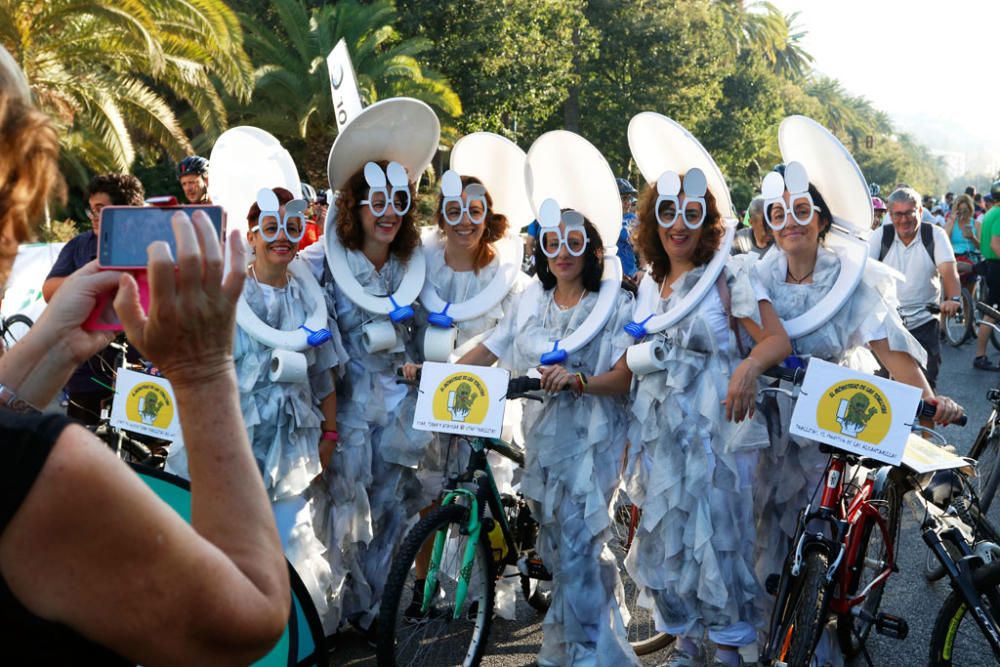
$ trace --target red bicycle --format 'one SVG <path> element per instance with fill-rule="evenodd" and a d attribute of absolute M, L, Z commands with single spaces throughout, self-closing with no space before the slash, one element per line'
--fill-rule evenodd
<path fill-rule="evenodd" d="M 905 619 L 878 612 L 886 581 L 896 569 L 895 551 L 900 525 L 902 489 L 891 477 L 894 467 L 821 444 L 820 450 L 830 455 L 822 480 L 822 493 L 815 509 L 810 503 L 800 514 L 798 528 L 781 573 L 769 575 L 766 583 L 768 591 L 776 596 L 769 627 L 769 638 L 762 652 L 763 663 L 782 667 L 808 667 L 824 627 L 831 615 L 836 616 L 838 641 L 844 653 L 850 657 L 861 652 L 872 629 L 889 637 L 904 639 L 909 632 Z M 794 395 L 804 376 L 804 370 L 779 368 L 768 371 L 766 375 L 791 383 L 793 389 L 771 388 L 764 391 L 783 391 Z M 932 417 L 936 409 L 933 404 L 921 402 L 918 414 L 922 419 Z"/>

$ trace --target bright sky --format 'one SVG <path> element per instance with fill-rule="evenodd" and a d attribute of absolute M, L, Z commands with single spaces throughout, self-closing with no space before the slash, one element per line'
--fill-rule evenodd
<path fill-rule="evenodd" d="M 850 93 L 866 97 L 878 108 L 890 113 L 899 128 L 904 129 L 930 148 L 965 152 L 970 168 L 1000 163 L 1000 88 L 986 85 L 996 62 L 996 29 L 1000 28 L 1000 3 L 996 0 L 783 0 L 771 0 L 785 14 L 798 11 L 797 25 L 808 31 L 803 47 L 815 57 L 814 67 L 820 73 L 837 78 Z"/>

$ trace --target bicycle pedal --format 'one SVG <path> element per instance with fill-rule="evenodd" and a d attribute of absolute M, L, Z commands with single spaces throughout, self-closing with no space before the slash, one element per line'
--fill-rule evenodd
<path fill-rule="evenodd" d="M 552 581 L 552 574 L 547 569 L 541 559 L 537 554 L 533 553 L 522 557 L 518 562 L 518 569 L 524 575 L 530 578 L 545 581 Z"/>
<path fill-rule="evenodd" d="M 875 624 L 875 628 L 878 634 L 899 640 L 907 639 L 909 630 L 907 621 L 900 617 L 884 613 L 880 613 L 876 615 Z"/>
<path fill-rule="evenodd" d="M 773 596 L 777 594 L 780 582 L 780 574 L 772 573 L 766 577 L 765 584 L 765 589 L 768 594 Z"/>

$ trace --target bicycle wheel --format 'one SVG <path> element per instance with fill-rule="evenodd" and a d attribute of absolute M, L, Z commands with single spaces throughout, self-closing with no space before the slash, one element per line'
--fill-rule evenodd
<path fill-rule="evenodd" d="M 25 315 L 19 313 L 7 317 L 3 322 L 3 341 L 5 349 L 9 349 L 26 334 L 33 324 L 32 319 Z"/>
<path fill-rule="evenodd" d="M 778 636 L 772 639 L 772 657 L 791 666 L 808 666 L 826 621 L 830 591 L 824 579 L 829 566 L 829 557 L 825 548 L 815 545 L 805 546 L 800 574 L 791 582 L 790 589 L 782 605 Z M 784 576 L 791 576 L 787 569 Z"/>
<path fill-rule="evenodd" d="M 974 319 L 971 315 L 974 311 L 972 309 L 973 305 L 971 296 L 966 288 L 962 288 L 961 293 L 960 311 L 953 316 L 943 318 L 943 332 L 946 340 L 953 346 L 958 347 L 967 341 L 972 335 L 972 323 Z"/>
<path fill-rule="evenodd" d="M 980 452 L 976 452 L 978 485 L 977 492 L 980 506 L 984 513 L 988 512 L 1000 482 L 1000 426 L 988 437 Z"/>
<path fill-rule="evenodd" d="M 624 562 L 632 543 L 641 513 L 639 509 L 629 501 L 624 492 L 620 491 L 616 496 L 613 508 L 611 531 L 612 535 L 608 545 L 615 557 L 624 590 L 624 598 L 623 603 L 631 617 L 626 628 L 628 639 L 637 655 L 646 655 L 664 649 L 674 638 L 670 635 L 656 630 L 652 611 L 638 604 L 639 589 L 626 570 Z"/>
<path fill-rule="evenodd" d="M 857 594 L 872 582 L 887 566 L 888 546 L 882 531 L 874 519 L 868 518 L 864 524 L 857 561 L 851 566 L 852 574 L 851 595 Z M 837 623 L 838 639 L 844 654 L 850 658 L 861 652 L 872 628 L 871 620 L 878 612 L 885 587 L 884 581 L 869 592 L 861 607 L 869 621 L 850 612 L 838 615 Z M 887 534 L 891 540 L 895 554 L 899 553 L 899 542 L 902 495 L 896 484 L 891 479 L 886 481 L 885 488 L 873 501 L 886 524 Z"/>
<path fill-rule="evenodd" d="M 993 653 L 990 645 L 974 619 L 968 613 L 968 607 L 959 592 L 952 592 L 946 599 L 938 613 L 931 636 L 929 662 L 930 667 L 945 667 L 984 664 Z M 1000 561 L 996 561 L 974 572 L 973 581 L 987 614 L 996 622 L 1000 622 Z"/>
<path fill-rule="evenodd" d="M 376 653 L 379 666 L 388 667 L 454 665 L 473 666 L 479 664 L 484 654 L 493 614 L 495 577 L 488 537 L 484 530 L 474 549 L 467 594 L 460 608 L 456 609 L 456 589 L 469 536 L 462 533 L 468 522 L 468 507 L 450 504 L 433 510 L 410 531 L 392 565 L 380 607 Z M 438 590 L 427 613 L 406 613 L 414 598 L 415 562 L 418 554 L 427 542 L 433 544 L 438 533 L 446 536 L 438 570 Z"/>

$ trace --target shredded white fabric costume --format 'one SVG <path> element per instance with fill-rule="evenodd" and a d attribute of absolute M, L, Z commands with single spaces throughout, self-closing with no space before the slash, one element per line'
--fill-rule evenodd
<path fill-rule="evenodd" d="M 532 511 L 541 526 L 537 549 L 553 575 L 553 598 L 543 624 L 544 637 L 537 662 L 544 665 L 639 665 L 626 639 L 620 603 L 623 590 L 613 555 L 607 547 L 611 524 L 610 505 L 619 483 L 625 444 L 625 398 L 585 395 L 578 398 L 565 392 L 545 398 L 544 403 L 525 402 L 523 414 L 526 460 L 520 489 L 532 503 Z M 531 308 L 530 291 L 537 289 L 540 293 L 526 322 L 516 313 L 506 317 L 485 345 L 519 375 L 539 365 L 539 355 L 551 349 L 550 339 L 563 338 L 579 327 L 596 303 L 598 294 L 588 292 L 576 306 L 562 311 L 553 301 L 553 290 L 545 291 L 533 283 L 523 295 L 517 308 Z M 632 341 L 622 328 L 631 318 L 632 296 L 620 292 L 607 323 L 589 344 L 569 356 L 565 369 L 593 376 L 609 371 Z"/>
<path fill-rule="evenodd" d="M 330 503 L 320 534 L 326 543 L 335 580 L 343 585 L 341 617 L 367 628 L 377 616 L 384 585 L 395 553 L 422 506 L 420 484 L 416 474 L 430 440 L 429 433 L 412 429 L 416 390 L 396 383 L 396 371 L 409 359 L 404 346 L 411 341 L 410 323 L 396 324 L 397 338 L 401 343 L 396 349 L 372 354 L 365 350 L 362 340 L 362 325 L 377 320 L 389 321 L 388 315 L 374 315 L 359 307 L 331 281 L 325 286 L 328 308 L 335 314 L 347 356 L 338 385 L 338 422 L 339 442 L 325 475 Z M 361 251 L 348 250 L 347 257 L 350 270 L 367 293 L 382 296 L 395 292 L 402 280 L 406 266 L 393 254 L 379 272 Z"/>
<path fill-rule="evenodd" d="M 736 645 L 753 643 L 754 601 L 760 591 L 752 568 L 755 538 L 752 498 L 753 473 L 758 451 L 768 445 L 767 431 L 759 416 L 738 423 L 726 421 L 724 404 L 731 374 L 742 358 L 716 285 L 686 318 L 659 334 L 667 341 L 667 368 L 636 378 L 629 436 L 630 448 L 626 482 L 630 499 L 642 508 L 642 516 L 625 564 L 634 581 L 652 599 L 658 628 L 699 640 L 706 629 L 714 642 Z M 760 322 L 758 299 L 764 297 L 741 264 L 731 263 L 723 273 L 731 299 L 731 316 Z M 704 266 L 692 269 L 671 285 L 672 293 L 659 303 L 659 312 L 665 312 L 691 290 L 705 270 Z"/>

